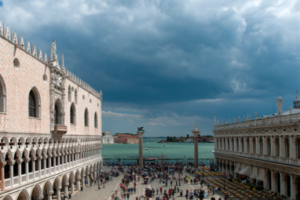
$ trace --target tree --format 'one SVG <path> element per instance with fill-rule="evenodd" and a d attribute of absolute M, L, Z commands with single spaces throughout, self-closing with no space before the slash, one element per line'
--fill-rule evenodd
<path fill-rule="evenodd" d="M 200 133 L 199 132 L 198 137 L 200 137 Z"/>
<path fill-rule="evenodd" d="M 187 138 L 189 138 L 189 134 L 187 134 Z"/>

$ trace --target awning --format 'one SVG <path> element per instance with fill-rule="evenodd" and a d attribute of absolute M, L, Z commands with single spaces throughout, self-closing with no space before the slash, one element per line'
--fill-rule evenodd
<path fill-rule="evenodd" d="M 250 171 L 251 171 L 249 166 L 246 166 L 246 167 L 242 169 L 239 173 L 241 175 L 245 175 L 249 177 L 250 177 Z"/>
<path fill-rule="evenodd" d="M 251 173 L 250 178 L 252 179 L 256 179 L 257 175 L 257 168 L 255 167 L 253 167 Z"/>
<path fill-rule="evenodd" d="M 240 170 L 240 169 L 239 165 L 236 165 L 234 173 L 238 173 Z"/>
<path fill-rule="evenodd" d="M 264 181 L 264 169 L 260 169 L 259 172 L 258 177 L 257 175 L 257 180 Z"/>

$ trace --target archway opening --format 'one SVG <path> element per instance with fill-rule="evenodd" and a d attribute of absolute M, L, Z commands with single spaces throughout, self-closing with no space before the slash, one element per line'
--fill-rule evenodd
<path fill-rule="evenodd" d="M 62 125 L 62 105 L 60 100 L 58 98 L 55 103 L 54 114 L 54 123 L 58 125 Z"/>

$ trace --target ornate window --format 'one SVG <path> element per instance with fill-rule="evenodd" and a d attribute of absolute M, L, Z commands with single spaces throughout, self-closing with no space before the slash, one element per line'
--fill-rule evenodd
<path fill-rule="evenodd" d="M 75 105 L 73 102 L 70 108 L 70 123 L 72 124 L 76 124 L 76 110 Z"/>
<path fill-rule="evenodd" d="M 97 113 L 95 111 L 94 120 L 94 127 L 97 128 L 98 128 L 98 120 Z"/>
<path fill-rule="evenodd" d="M 62 104 L 60 100 L 61 99 L 57 99 L 55 104 L 54 111 L 54 122 L 55 124 L 59 124 L 62 125 L 62 110 L 61 112 L 62 108 Z"/>
<path fill-rule="evenodd" d="M 29 93 L 29 100 L 28 98 L 29 106 L 28 104 L 29 108 L 29 116 L 32 117 L 40 118 L 40 105 L 41 105 L 40 101 L 40 97 L 38 92 L 36 88 L 34 87 Z"/>
<path fill-rule="evenodd" d="M 75 103 L 77 103 L 77 90 L 75 88 Z"/>
<path fill-rule="evenodd" d="M 68 100 L 71 101 L 71 88 L 69 84 L 68 91 Z"/>
<path fill-rule="evenodd" d="M 0 112 L 6 112 L 6 90 L 5 86 L 4 81 L 1 75 L 0 76 Z"/>
<path fill-rule="evenodd" d="M 88 115 L 88 109 L 87 108 L 85 109 L 84 118 L 85 126 L 89 126 L 89 115 L 88 117 L 89 113 Z"/>

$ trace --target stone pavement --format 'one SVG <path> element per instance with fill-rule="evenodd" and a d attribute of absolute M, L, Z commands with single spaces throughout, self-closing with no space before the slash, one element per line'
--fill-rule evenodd
<path fill-rule="evenodd" d="M 117 177 L 113 177 L 113 181 L 109 181 L 105 184 L 105 188 L 103 188 L 101 184 L 101 190 L 98 190 L 98 185 L 96 185 L 85 187 L 83 191 L 77 192 L 72 196 L 72 200 L 111 200 L 111 196 L 116 189 L 118 192 L 118 197 L 121 198 L 121 195 L 122 191 L 119 186 L 123 175 L 122 173 Z M 148 187 L 152 187 L 156 189 L 161 187 L 168 192 L 169 187 L 170 188 L 174 188 L 174 182 L 172 186 L 170 186 L 169 180 L 168 185 L 169 186 L 166 186 L 161 183 L 160 184 L 158 179 L 157 179 L 153 181 L 149 184 L 145 184 L 143 183 L 143 179 L 141 177 L 140 182 L 137 182 L 136 193 L 134 193 L 130 194 L 130 200 L 135 200 L 136 196 L 141 197 L 143 197 L 145 193 L 145 188 Z M 184 196 L 180 197 L 180 193 L 175 193 L 175 199 L 178 200 L 185 200 L 185 197 L 186 189 L 190 190 L 199 189 L 200 187 L 198 183 L 198 185 L 194 184 L 181 184 L 180 189 L 183 190 L 183 195 Z M 209 199 L 213 196 L 217 199 L 221 196 L 223 200 L 223 194 L 220 195 L 216 194 L 214 195 L 210 195 L 204 199 Z M 149 199 L 155 199 L 158 195 L 162 200 L 163 195 L 164 194 L 159 192 L 159 194 Z M 111 167 L 103 167 L 103 171 L 110 171 Z M 205 184 L 203 184 L 203 185 L 205 189 L 207 195 L 207 188 Z M 133 182 L 130 182 L 129 187 L 133 187 Z M 173 197 L 169 198 L 172 200 Z M 194 198 L 194 200 L 198 199 Z"/>

